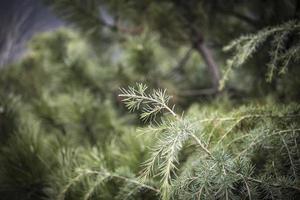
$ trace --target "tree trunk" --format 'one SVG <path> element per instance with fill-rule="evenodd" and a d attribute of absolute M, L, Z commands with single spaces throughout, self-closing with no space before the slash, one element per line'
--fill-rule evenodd
<path fill-rule="evenodd" d="M 207 67 L 210 74 L 211 78 L 212 85 L 214 89 L 218 90 L 220 78 L 220 71 L 218 66 L 213 58 L 212 53 L 208 47 L 207 47 L 203 41 L 200 41 L 196 43 L 195 47 L 198 52 L 199 52 L 203 59 L 206 64 Z"/>

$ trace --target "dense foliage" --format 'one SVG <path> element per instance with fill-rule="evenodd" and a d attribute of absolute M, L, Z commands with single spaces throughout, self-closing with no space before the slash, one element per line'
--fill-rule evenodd
<path fill-rule="evenodd" d="M 0 70 L 0 200 L 32 200 L 149 199 L 300 199 L 300 118 L 298 66 L 299 62 L 299 6 L 296 1 L 229 1 L 225 5 L 219 1 L 143 1 L 85 1 L 56 0 L 46 2 L 63 18 L 74 26 L 36 35 L 28 45 L 28 50 L 22 59 Z M 282 11 L 278 17 L 274 11 Z"/>

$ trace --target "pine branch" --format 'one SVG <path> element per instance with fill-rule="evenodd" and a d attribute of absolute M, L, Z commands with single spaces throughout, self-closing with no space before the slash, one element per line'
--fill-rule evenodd
<path fill-rule="evenodd" d="M 171 97 L 166 94 L 166 90 L 160 90 L 162 89 L 154 90 L 153 89 L 153 93 L 150 95 L 146 94 L 147 86 L 138 83 L 136 88 L 132 87 L 130 87 L 127 89 L 121 89 L 119 90 L 123 93 L 118 95 L 124 98 L 122 100 L 130 111 L 134 111 L 140 108 L 142 104 L 146 106 L 142 109 L 142 113 L 140 116 L 143 121 L 146 121 L 153 118 L 154 117 L 159 113 L 164 110 L 165 110 L 169 113 L 176 118 L 178 117 L 176 113 L 174 111 L 174 105 L 171 109 L 168 104 Z"/>
<path fill-rule="evenodd" d="M 81 168 L 80 168 L 76 170 L 78 174 L 75 178 L 74 178 L 64 187 L 59 196 L 59 199 L 64 199 L 64 197 L 67 192 L 74 184 L 79 183 L 82 178 L 90 177 L 92 175 L 97 175 L 97 179 L 94 183 L 85 194 L 83 198 L 83 199 L 88 200 L 91 196 L 97 187 L 98 187 L 107 180 L 110 179 L 118 179 L 123 180 L 123 181 L 132 183 L 140 187 L 148 189 L 158 194 L 161 192 L 157 189 L 153 187 L 140 182 L 134 179 L 125 177 L 115 173 L 112 173 L 106 170 L 99 171 Z"/>
<path fill-rule="evenodd" d="M 158 124 L 159 128 L 150 128 L 149 132 L 154 131 L 158 137 L 158 141 L 155 146 L 151 150 L 150 158 L 144 163 L 141 178 L 141 182 L 157 176 L 161 179 L 161 194 L 163 199 L 169 199 L 177 177 L 176 173 L 180 164 L 178 158 L 178 154 L 182 149 L 184 144 L 190 139 L 195 141 L 200 150 L 206 154 L 200 160 L 205 174 L 185 183 L 189 185 L 194 181 L 199 181 L 200 188 L 197 192 L 192 194 L 193 199 L 195 196 L 211 195 L 209 191 L 213 192 L 213 196 L 228 199 L 233 195 L 233 185 L 243 181 L 249 199 L 252 198 L 251 190 L 256 186 L 251 186 L 257 184 L 262 187 L 266 186 L 274 188 L 285 188 L 300 191 L 300 188 L 289 183 L 283 184 L 275 182 L 270 182 L 261 178 L 254 178 L 252 173 L 254 168 L 250 165 L 246 165 L 238 166 L 238 158 L 254 146 L 266 139 L 275 135 L 279 135 L 297 131 L 300 131 L 300 129 L 294 129 L 280 130 L 270 134 L 259 133 L 257 137 L 254 137 L 248 147 L 240 152 L 236 157 L 232 157 L 225 153 L 221 143 L 236 126 L 246 119 L 266 118 L 283 119 L 287 119 L 300 116 L 297 114 L 286 114 L 282 113 L 278 114 L 251 114 L 239 116 L 207 119 L 193 121 L 183 117 L 179 118 L 177 114 L 168 106 L 168 97 L 165 92 L 160 92 L 159 95 L 150 95 L 146 94 L 147 86 L 138 83 L 137 88 L 131 87 L 127 90 L 122 89 L 123 94 L 119 95 L 125 97 L 124 101 L 129 110 L 133 110 L 142 109 L 142 112 L 145 112 L 141 107 L 142 103 L 144 105 L 150 104 L 149 108 L 146 112 L 152 114 L 151 111 L 157 108 L 151 104 L 160 105 L 160 111 L 164 110 L 168 113 L 171 113 L 174 119 L 162 120 L 162 124 Z M 207 145 L 202 138 L 197 136 L 198 129 L 197 124 L 201 124 L 215 121 L 220 122 L 233 121 L 233 123 L 210 150 Z M 203 185 L 203 178 L 206 177 L 211 181 L 218 184 L 219 189 L 215 190 L 208 181 L 208 185 Z M 250 133 L 234 139 L 229 145 L 235 142 L 251 135 Z M 180 190 L 185 186 L 180 185 Z"/>
<path fill-rule="evenodd" d="M 238 39 L 233 41 L 228 45 L 223 48 L 224 51 L 233 51 L 234 55 L 232 58 L 227 60 L 227 67 L 224 73 L 224 75 L 220 83 L 220 88 L 218 89 L 223 89 L 226 81 L 233 68 L 236 68 L 241 66 L 252 57 L 257 50 L 261 46 L 271 37 L 271 46 L 274 50 L 271 51 L 271 60 L 269 64 L 269 71 L 267 75 L 267 80 L 269 81 L 272 79 L 274 70 L 279 61 L 283 63 L 283 66 L 281 67 L 281 71 L 284 71 L 292 58 L 297 57 L 296 55 L 299 51 L 299 45 L 294 46 L 294 47 L 289 49 L 286 53 L 283 53 L 283 48 L 287 35 L 293 33 L 298 34 L 300 30 L 300 26 L 299 22 L 295 21 L 290 21 L 274 27 L 269 27 L 257 32 L 258 33 L 243 36 Z"/>
<path fill-rule="evenodd" d="M 297 177 L 296 172 L 296 168 L 292 158 L 290 150 L 285 140 L 281 134 L 280 137 L 283 143 L 288 155 L 292 170 L 293 174 L 295 178 Z M 296 130 L 291 131 L 294 133 L 294 131 L 298 131 Z"/>
<path fill-rule="evenodd" d="M 258 143 L 264 140 L 273 136 L 284 134 L 292 132 L 292 133 L 298 131 L 300 131 L 300 129 L 288 129 L 286 130 L 276 131 L 273 133 L 265 135 L 259 135 L 252 141 L 253 142 L 249 144 L 247 148 L 240 152 L 235 158 L 236 159 L 240 157 L 246 153 L 246 152 L 252 148 Z"/>

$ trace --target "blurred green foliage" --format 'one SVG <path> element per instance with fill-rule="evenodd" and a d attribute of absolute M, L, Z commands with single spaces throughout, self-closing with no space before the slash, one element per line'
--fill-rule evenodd
<path fill-rule="evenodd" d="M 276 7 L 269 1 L 267 11 L 261 8 L 261 1 L 229 1 L 227 6 L 217 1 L 164 1 L 160 3 L 154 2 L 127 1 L 123 4 L 116 1 L 104 1 L 106 12 L 117 13 L 119 18 L 126 18 L 124 24 L 128 27 L 143 26 L 138 34 L 125 34 L 114 24 L 100 24 L 97 16 L 99 3 L 91 0 L 85 5 L 80 1 L 60 0 L 53 3 L 54 9 L 74 12 L 64 17 L 81 29 L 65 28 L 36 35 L 28 45 L 28 50 L 21 60 L 2 69 L 0 76 L 0 198 L 5 200 L 96 199 L 249 199 L 299 199 L 300 170 L 299 133 L 299 86 L 297 62 L 297 44 L 289 48 L 289 44 L 297 39 L 297 22 L 281 23 L 290 18 L 289 12 L 277 19 L 272 10 L 289 3 L 279 3 Z M 210 86 L 209 72 L 203 60 L 193 46 L 199 31 L 204 34 L 209 45 L 216 49 L 243 33 L 251 31 L 256 33 L 233 41 L 230 47 L 237 55 L 230 60 L 247 66 L 232 70 L 224 92 L 194 97 L 191 93 Z M 141 101 L 131 97 L 127 103 L 140 111 L 128 114 L 122 104 L 119 88 L 124 88 L 137 82 L 147 83 L 150 91 L 154 88 L 166 88 L 172 97 L 168 103 L 178 105 L 173 109 L 180 121 L 164 115 L 166 99 L 162 90 L 152 96 L 143 91 L 139 94 L 156 100 L 154 104 L 149 99 L 140 107 Z M 224 15 L 232 5 L 246 13 L 255 10 L 264 21 L 255 21 L 255 28 L 233 15 Z M 228 53 L 215 50 L 216 63 L 230 72 L 233 67 L 224 65 Z M 273 49 L 280 41 L 280 53 L 285 56 L 274 58 L 274 50 L 269 62 L 268 45 Z M 208 157 L 191 137 L 191 132 L 214 156 Z M 289 58 L 290 50 L 295 50 L 295 58 L 286 65 L 275 67 Z M 239 173 L 234 175 L 226 175 L 222 166 Z M 149 176 L 142 180 L 146 165 L 149 169 Z M 138 120 L 139 116 L 148 119 L 144 125 Z M 266 75 L 273 71 L 272 78 L 266 83 Z M 150 160 L 155 152 L 158 156 L 151 165 Z M 284 75 L 277 72 L 281 69 L 290 71 Z M 76 13 L 82 7 L 90 12 Z M 272 27 L 255 32 L 268 25 Z M 292 35 L 291 41 L 285 38 Z M 287 25 L 290 32 L 285 33 Z"/>

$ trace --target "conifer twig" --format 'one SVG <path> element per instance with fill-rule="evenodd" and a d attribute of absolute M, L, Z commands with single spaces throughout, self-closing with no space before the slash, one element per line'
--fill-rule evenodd
<path fill-rule="evenodd" d="M 144 188 L 146 188 L 155 192 L 156 193 L 160 193 L 160 190 L 155 188 L 151 186 L 140 182 L 136 180 L 125 177 L 114 173 L 111 173 L 107 171 L 98 171 L 87 169 L 83 169 L 79 171 L 82 172 L 75 178 L 76 180 L 76 182 L 82 177 L 86 175 L 89 175 L 96 174 L 103 178 L 102 179 L 101 182 L 105 179 L 109 178 L 115 178 L 123 180 L 127 182 L 130 182 Z M 75 182 L 70 183 L 72 184 L 68 184 L 68 188 L 67 186 L 64 190 L 63 189 L 64 193 L 69 189 L 71 185 L 75 183 Z M 87 194 L 91 195 L 89 193 L 92 192 L 93 191 L 89 191 Z M 96 187 L 96 184 L 95 185 Z"/>
<path fill-rule="evenodd" d="M 184 119 L 183 117 L 179 118 L 174 109 L 169 107 L 168 104 L 170 97 L 165 94 L 165 91 L 155 90 L 152 95 L 147 95 L 145 92 L 147 88 L 146 86 L 137 84 L 137 89 L 131 87 L 127 90 L 122 89 L 123 94 L 118 95 L 124 97 L 123 102 L 124 101 L 129 110 L 139 109 L 141 104 L 148 105 L 148 109 L 142 109 L 142 112 L 147 112 L 151 114 L 157 112 L 156 109 L 160 111 L 164 110 L 172 115 L 176 120 L 164 121 L 156 132 L 161 133 L 162 137 L 160 137 L 158 144 L 153 150 L 150 159 L 146 161 L 145 168 L 143 175 L 145 179 L 158 175 L 161 179 L 161 193 L 164 199 L 168 199 L 170 189 L 172 186 L 172 173 L 176 175 L 177 165 L 179 162 L 177 158 L 180 150 L 182 149 L 184 143 L 188 138 L 192 138 L 209 159 L 208 160 L 212 161 L 212 166 L 209 167 L 208 171 L 213 171 L 216 166 L 222 167 L 222 172 L 217 172 L 224 174 L 221 176 L 225 177 L 229 176 L 238 180 L 243 180 L 245 184 L 249 199 L 251 199 L 251 192 L 248 181 L 260 184 L 264 184 L 273 187 L 289 188 L 300 191 L 298 187 L 288 184 L 268 183 L 262 180 L 254 178 L 249 175 L 241 173 L 231 166 L 232 162 L 234 161 L 250 148 L 257 144 L 259 137 L 255 138 L 251 144 L 228 163 L 221 160 L 220 159 L 215 152 L 211 152 L 205 144 L 195 135 L 194 122 Z M 248 118 L 259 118 L 263 117 L 280 118 L 298 117 L 300 115 L 273 115 L 252 114 L 244 116 L 201 120 L 200 122 L 218 121 L 218 122 L 235 120 L 234 124 L 230 127 L 217 143 L 217 147 L 222 141 L 233 129 L 238 124 L 242 121 Z M 262 140 L 273 135 L 283 134 L 283 133 L 300 131 L 300 129 L 288 129 L 275 132 L 264 137 Z M 226 184 L 224 190 L 225 199 L 229 199 L 230 192 L 231 192 Z M 206 190 L 202 184 L 203 188 L 196 192 L 197 196 L 201 196 L 203 190 Z M 229 145 L 236 141 L 249 136 L 249 133 L 248 135 L 237 138 L 229 144 Z M 217 193 L 221 191 L 221 187 L 217 192 Z M 159 173 L 155 174 L 157 169 Z"/>
<path fill-rule="evenodd" d="M 140 115 L 142 120 L 146 120 L 150 119 L 154 117 L 160 112 L 163 110 L 165 110 L 173 116 L 173 117 L 178 118 L 177 114 L 174 111 L 174 105 L 172 108 L 168 106 L 169 101 L 172 97 L 167 95 L 165 90 L 157 89 L 159 90 L 153 90 L 153 93 L 150 95 L 146 94 L 147 86 L 143 84 L 138 84 L 137 82 L 136 87 L 130 87 L 127 89 L 123 88 L 119 90 L 123 93 L 118 95 L 119 97 L 123 97 L 123 99 L 122 100 L 130 111 L 135 111 L 133 110 L 139 109 L 142 104 L 145 106 L 142 110 L 143 111 L 141 115 Z"/>

